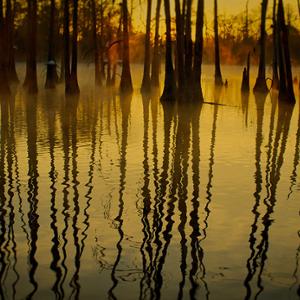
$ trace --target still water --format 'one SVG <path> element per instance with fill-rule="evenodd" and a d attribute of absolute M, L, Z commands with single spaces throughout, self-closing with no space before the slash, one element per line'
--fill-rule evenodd
<path fill-rule="evenodd" d="M 94 73 L 88 67 L 81 67 L 81 96 L 76 99 L 65 99 L 62 87 L 55 91 L 46 91 L 41 88 L 37 97 L 29 97 L 18 87 L 12 97 L 1 97 L 0 205 L 0 299 L 241 299 L 299 299 L 300 224 L 299 219 L 300 180 L 299 173 L 300 138 L 299 93 L 296 89 L 297 105 L 291 107 L 278 103 L 274 95 L 261 98 L 242 96 L 240 92 L 240 67 L 225 68 L 224 73 L 229 81 L 228 89 L 214 90 L 212 83 L 212 68 L 206 66 L 203 87 L 206 103 L 161 104 L 158 95 L 143 98 L 137 88 L 132 97 L 122 97 L 113 91 L 100 92 L 90 87 Z M 134 79 L 138 87 L 142 68 L 137 68 Z"/>

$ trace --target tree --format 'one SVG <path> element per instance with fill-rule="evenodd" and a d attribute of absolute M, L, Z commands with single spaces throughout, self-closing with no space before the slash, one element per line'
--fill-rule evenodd
<path fill-rule="evenodd" d="M 288 33 L 288 29 L 285 23 L 285 19 L 284 8 L 282 0 L 279 0 L 278 7 L 278 14 L 277 16 L 278 22 L 279 42 L 278 40 L 279 56 L 279 76 L 280 80 L 279 93 L 279 99 L 286 101 L 293 104 L 296 102 L 294 93 L 293 84 L 292 68 L 291 63 L 289 47 Z"/>
<path fill-rule="evenodd" d="M 6 3 L 6 7 L 7 37 L 8 57 L 7 75 L 8 79 L 9 82 L 13 82 L 15 83 L 19 82 L 18 77 L 16 70 L 15 60 L 14 41 L 14 20 L 15 12 L 16 11 L 12 10 L 11 0 L 7 0 Z"/>
<path fill-rule="evenodd" d="M 150 90 L 151 85 L 150 72 L 150 41 L 151 21 L 151 14 L 152 0 L 147 0 L 147 15 L 146 26 L 145 45 L 145 51 L 144 64 L 144 68 L 142 84 L 141 88 L 142 92 L 149 92 Z"/>
<path fill-rule="evenodd" d="M 45 88 L 49 88 L 50 89 L 55 88 L 58 78 L 56 66 L 55 55 L 55 35 L 54 35 L 56 23 L 55 20 L 56 8 L 55 4 L 55 0 L 51 0 L 50 7 L 49 31 L 48 49 L 48 53 L 47 70 Z"/>
<path fill-rule="evenodd" d="M 64 54 L 63 52 L 64 60 L 63 58 L 64 65 L 64 69 L 63 67 L 65 78 L 64 77 L 65 82 L 65 92 L 69 94 L 70 86 L 69 88 L 70 80 L 70 41 L 69 22 L 69 17 L 70 19 L 69 12 L 69 0 L 64 0 L 64 19 L 63 30 L 64 50 Z"/>
<path fill-rule="evenodd" d="M 170 8 L 170 4 L 169 0 L 164 0 L 165 13 L 166 31 L 166 44 L 165 65 L 165 72 L 164 89 L 161 98 L 162 101 L 172 101 L 176 99 L 176 88 L 175 77 L 172 58 L 172 51 L 171 30 L 171 25 Z"/>
<path fill-rule="evenodd" d="M 8 93 L 10 90 L 7 78 L 7 60 L 6 62 L 7 54 L 6 32 L 5 23 L 5 19 L 3 13 L 3 2 L 4 1 L 0 0 L 0 92 L 4 93 Z"/>
<path fill-rule="evenodd" d="M 218 11 L 217 0 L 214 0 L 214 32 L 215 50 L 215 84 L 218 85 L 222 85 L 223 83 L 223 82 L 220 65 L 220 57 L 219 42 L 218 23 Z"/>
<path fill-rule="evenodd" d="M 122 69 L 120 85 L 120 91 L 123 93 L 131 93 L 133 92 L 133 88 L 131 75 L 130 66 L 129 45 L 129 40 L 128 25 L 129 27 L 128 18 L 128 7 L 127 0 L 122 0 L 122 6 L 123 28 L 123 38 L 122 59 Z"/>
<path fill-rule="evenodd" d="M 92 20 L 93 41 L 94 45 L 94 55 L 95 75 L 95 82 L 96 86 L 101 86 L 102 84 L 101 72 L 100 67 L 99 47 L 98 46 L 97 27 L 97 18 L 96 5 L 95 0 L 91 0 Z"/>
<path fill-rule="evenodd" d="M 192 4 L 192 0 L 187 0 L 186 3 L 185 24 L 185 30 L 184 34 L 185 38 L 185 76 L 187 85 L 191 83 L 192 83 L 192 71 L 193 51 L 193 46 L 192 35 L 191 22 Z"/>
<path fill-rule="evenodd" d="M 262 0 L 261 16 L 260 35 L 260 42 L 259 40 L 260 48 L 260 54 L 259 63 L 258 74 L 254 88 L 254 92 L 264 93 L 268 93 L 268 88 L 266 83 L 265 72 L 266 74 L 265 50 L 266 30 L 266 16 L 267 10 L 268 0 Z"/>
<path fill-rule="evenodd" d="M 32 94 L 37 93 L 38 89 L 37 78 L 37 64 L 36 60 L 37 46 L 37 41 L 36 37 L 37 33 L 37 0 L 27 0 L 27 44 L 26 73 L 25 78 L 23 86 L 26 88 L 27 92 Z"/>
<path fill-rule="evenodd" d="M 155 17 L 155 35 L 154 39 L 153 56 L 152 63 L 151 78 L 151 82 L 154 87 L 158 87 L 159 85 L 159 66 L 160 62 L 159 43 L 159 32 L 160 20 L 160 16 L 161 0 L 157 0 L 156 12 Z"/>
<path fill-rule="evenodd" d="M 201 73 L 203 49 L 203 36 L 204 14 L 204 0 L 198 0 L 197 12 L 196 23 L 196 33 L 194 51 L 194 60 L 193 73 L 194 79 L 193 77 L 195 95 L 196 95 L 195 99 L 203 100 L 202 88 L 201 83 Z"/>
<path fill-rule="evenodd" d="M 273 41 L 273 61 L 272 66 L 273 72 L 272 85 L 272 89 L 278 89 L 279 85 L 278 68 L 278 48 L 277 50 L 278 39 L 277 35 L 278 35 L 277 21 L 276 16 L 276 11 L 277 1 L 275 0 L 273 2 L 273 17 L 272 15 L 273 21 L 273 31 L 272 35 Z"/>

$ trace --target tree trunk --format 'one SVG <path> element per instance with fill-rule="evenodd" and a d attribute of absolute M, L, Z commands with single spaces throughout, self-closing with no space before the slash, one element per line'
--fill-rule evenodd
<path fill-rule="evenodd" d="M 38 92 L 37 77 L 37 63 L 36 61 L 37 43 L 36 37 L 37 33 L 37 0 L 27 0 L 27 25 L 28 27 L 27 46 L 26 73 L 25 78 L 24 84 L 23 84 L 26 89 L 28 93 L 34 94 Z"/>
<path fill-rule="evenodd" d="M 188 86 L 192 81 L 192 68 L 193 50 L 193 46 L 191 24 L 192 1 L 192 0 L 187 0 L 186 10 L 185 19 L 185 79 Z"/>
<path fill-rule="evenodd" d="M 55 88 L 58 78 L 56 66 L 55 55 L 55 37 L 54 35 L 56 23 L 55 20 L 56 9 L 55 4 L 55 0 L 51 0 L 50 9 L 50 15 L 49 30 L 48 53 L 47 70 L 45 88 L 50 89 Z"/>
<path fill-rule="evenodd" d="M 165 67 L 165 77 L 163 95 L 162 93 L 161 100 L 164 101 L 172 101 L 176 99 L 176 89 L 175 76 L 173 67 L 172 56 L 172 51 L 171 30 L 171 23 L 170 8 L 170 4 L 169 0 L 164 0 L 165 13 L 166 31 L 166 46 Z"/>
<path fill-rule="evenodd" d="M 197 12 L 196 23 L 196 35 L 195 39 L 194 58 L 194 67 L 193 74 L 194 78 L 193 80 L 194 86 L 195 98 L 202 101 L 203 99 L 202 87 L 201 82 L 202 65 L 203 45 L 203 36 L 204 14 L 204 0 L 198 0 Z"/>
<path fill-rule="evenodd" d="M 156 12 L 155 19 L 155 34 L 154 41 L 153 56 L 152 65 L 151 78 L 151 82 L 154 87 L 158 87 L 159 85 L 159 63 L 160 59 L 159 48 L 159 32 L 160 20 L 160 16 L 161 0 L 157 0 Z"/>
<path fill-rule="evenodd" d="M 217 0 L 214 0 L 214 32 L 215 50 L 215 84 L 218 85 L 223 85 L 223 81 L 221 72 L 220 61 L 219 39 L 218 30 L 218 11 Z"/>
<path fill-rule="evenodd" d="M 248 67 L 244 68 L 242 80 L 242 86 L 241 88 L 242 92 L 247 93 L 249 93 L 250 87 L 250 54 L 249 52 L 247 59 L 247 66 Z"/>
<path fill-rule="evenodd" d="M 262 93 L 266 93 L 268 92 L 268 88 L 267 86 L 265 76 L 266 78 L 265 72 L 266 74 L 265 59 L 265 50 L 266 30 L 266 16 L 267 10 L 268 0 L 262 0 L 261 18 L 260 35 L 260 53 L 259 64 L 258 75 L 254 88 L 254 92 Z"/>
<path fill-rule="evenodd" d="M 182 20 L 183 18 L 181 13 L 180 2 L 179 0 L 175 0 L 176 23 L 176 71 L 179 91 L 182 91 L 184 87 L 185 78 L 184 67 L 184 39 L 183 24 Z"/>
<path fill-rule="evenodd" d="M 92 16 L 93 35 L 94 49 L 94 56 L 95 76 L 95 85 L 97 86 L 101 86 L 102 84 L 101 72 L 100 67 L 99 51 L 97 33 L 97 20 L 96 5 L 95 0 L 91 0 Z"/>
<path fill-rule="evenodd" d="M 120 91 L 123 93 L 131 93 L 134 91 L 133 90 L 130 67 L 129 43 L 128 22 L 128 9 L 127 0 L 122 0 L 122 4 L 123 24 L 123 38 L 122 61 L 123 59 L 122 65 L 122 69 L 120 85 Z"/>
<path fill-rule="evenodd" d="M 288 102 L 293 104 L 296 102 L 294 93 L 293 84 L 292 68 L 291 63 L 289 47 L 288 33 L 288 29 L 286 23 L 285 25 L 285 20 L 284 9 L 282 0 L 279 0 L 278 7 L 278 22 L 279 36 L 280 38 L 278 43 L 279 51 L 280 78 L 279 99 L 284 100 Z"/>
<path fill-rule="evenodd" d="M 279 86 L 278 67 L 278 48 L 277 50 L 278 39 L 277 35 L 278 33 L 276 15 L 276 11 L 277 1 L 275 0 L 273 2 L 273 32 L 272 36 L 273 40 L 273 61 L 272 66 L 273 72 L 272 85 L 272 89 L 276 89 L 277 90 Z"/>
<path fill-rule="evenodd" d="M 147 13 L 146 26 L 145 45 L 145 49 L 144 66 L 144 70 L 142 84 L 141 88 L 142 92 L 150 92 L 151 83 L 150 74 L 150 43 L 151 23 L 151 16 L 152 0 L 147 0 Z"/>
<path fill-rule="evenodd" d="M 3 14 L 3 2 L 4 1 L 0 0 L 0 92 L 3 93 L 9 93 L 10 91 L 9 85 L 7 77 L 7 59 L 6 61 L 7 56 L 8 48 L 7 50 L 6 35 L 6 30 L 5 25 L 6 27 L 5 20 Z"/>
<path fill-rule="evenodd" d="M 7 77 L 9 82 L 17 83 L 19 82 L 16 70 L 15 61 L 14 40 L 14 13 L 12 10 L 11 0 L 7 0 L 6 3 L 6 12 L 7 32 L 7 38 L 8 56 Z"/>
<path fill-rule="evenodd" d="M 69 94 L 73 94 L 74 95 L 79 94 L 80 90 L 79 89 L 77 75 L 77 64 L 78 48 L 78 44 L 77 40 L 78 36 L 78 0 L 73 0 L 73 21 L 72 44 L 72 51 L 71 68 L 70 79 L 70 83 L 69 88 L 70 86 Z"/>

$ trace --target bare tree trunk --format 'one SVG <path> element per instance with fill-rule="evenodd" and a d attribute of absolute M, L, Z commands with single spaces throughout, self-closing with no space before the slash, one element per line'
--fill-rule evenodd
<path fill-rule="evenodd" d="M 163 95 L 162 93 L 161 100 L 164 101 L 172 101 L 176 99 L 176 86 L 175 77 L 172 59 L 172 51 L 171 30 L 171 23 L 170 8 L 170 4 L 169 0 L 164 0 L 165 13 L 166 31 L 166 46 L 165 67 L 165 77 Z"/>
<path fill-rule="evenodd" d="M 12 9 L 11 0 L 7 0 L 6 3 L 6 12 L 7 32 L 7 38 L 8 56 L 8 60 L 7 73 L 8 81 L 16 83 L 19 82 L 16 70 L 15 61 L 14 40 L 14 11 L 12 11 Z"/>
<path fill-rule="evenodd" d="M 97 33 L 97 20 L 96 5 L 95 0 L 91 0 L 92 18 L 93 33 L 94 51 L 94 56 L 95 76 L 95 85 L 97 86 L 101 86 L 102 84 L 101 72 L 100 67 L 99 51 Z"/>
<path fill-rule="evenodd" d="M 185 78 L 187 85 L 191 84 L 192 82 L 192 68 L 193 50 L 193 46 L 191 24 L 192 3 L 192 0 L 187 0 L 186 10 L 185 19 Z"/>
<path fill-rule="evenodd" d="M 279 51 L 279 60 L 280 78 L 279 99 L 284 100 L 288 102 L 293 104 L 296 102 L 294 93 L 293 84 L 292 68 L 291 63 L 289 47 L 288 33 L 288 29 L 285 23 L 285 17 L 284 12 L 283 1 L 279 0 L 278 7 L 278 22 L 279 36 L 280 38 L 278 43 Z"/>
<path fill-rule="evenodd" d="M 242 84 L 241 89 L 243 93 L 249 93 L 250 89 L 250 54 L 249 52 L 247 59 L 247 66 L 248 67 L 244 68 L 242 80 Z"/>
<path fill-rule="evenodd" d="M 154 43 L 153 56 L 152 65 L 151 78 L 151 82 L 154 87 L 158 87 L 159 85 L 159 63 L 160 59 L 159 48 L 159 32 L 160 16 L 161 0 L 157 0 L 156 12 L 155 19 L 155 32 Z"/>
<path fill-rule="evenodd" d="M 55 0 L 51 0 L 50 9 L 50 14 L 49 31 L 48 52 L 47 70 L 45 88 L 51 89 L 55 87 L 58 80 L 55 57 L 55 37 L 54 35 L 56 23 L 55 20 L 56 9 L 55 4 Z"/>
<path fill-rule="evenodd" d="M 184 87 L 185 78 L 184 67 L 184 39 L 183 24 L 182 20 L 183 18 L 181 13 L 180 2 L 179 0 L 175 0 L 176 23 L 176 71 L 179 91 L 182 91 Z"/>
<path fill-rule="evenodd" d="M 203 36 L 204 14 L 204 0 L 198 0 L 197 12 L 196 23 L 196 35 L 195 39 L 194 56 L 194 67 L 193 74 L 194 78 L 193 80 L 194 86 L 195 98 L 201 101 L 203 100 L 203 97 L 201 81 L 202 66 L 203 44 Z"/>
<path fill-rule="evenodd" d="M 9 85 L 7 77 L 7 60 L 6 62 L 7 53 L 6 32 L 6 30 L 5 25 L 6 27 L 5 20 L 3 14 L 3 2 L 4 1 L 0 0 L 0 92 L 3 93 L 9 93 L 10 91 Z"/>
<path fill-rule="evenodd" d="M 38 90 L 37 79 L 37 64 L 36 60 L 37 46 L 36 33 L 37 35 L 37 0 L 27 0 L 27 25 L 28 27 L 27 46 L 26 73 L 25 77 L 24 84 L 23 84 L 28 93 L 36 94 Z"/>
<path fill-rule="evenodd" d="M 151 18 L 152 0 L 147 0 L 147 13 L 146 26 L 145 45 L 144 69 L 143 76 L 142 84 L 141 88 L 142 92 L 150 92 L 151 85 L 150 72 L 150 59 L 151 61 L 150 54 L 150 43 L 151 23 Z"/>
<path fill-rule="evenodd" d="M 122 4 L 123 24 L 123 49 L 122 58 L 123 62 L 122 63 L 122 69 L 120 87 L 120 91 L 124 93 L 131 93 L 134 91 L 133 90 L 130 67 L 129 43 L 128 22 L 128 9 L 127 0 L 122 0 Z"/>
<path fill-rule="evenodd" d="M 276 11 L 277 1 L 275 0 L 273 2 L 273 17 L 272 15 L 273 21 L 273 60 L 272 67 L 273 71 L 272 88 L 277 90 L 279 86 L 278 67 L 278 51 L 277 47 L 278 41 L 278 33 L 276 15 Z"/>
<path fill-rule="evenodd" d="M 70 34 L 69 27 L 70 23 L 69 6 L 69 0 L 64 0 L 64 31 L 63 35 L 64 43 L 64 65 L 65 85 L 65 91 L 67 95 L 70 91 Z"/>
<path fill-rule="evenodd" d="M 218 11 L 217 0 L 214 0 L 214 32 L 215 50 L 215 84 L 218 85 L 223 85 L 223 81 L 221 72 L 220 61 L 219 39 L 218 30 Z"/>
<path fill-rule="evenodd" d="M 79 88 L 77 76 L 77 68 L 78 48 L 78 44 L 77 40 L 78 36 L 78 0 L 73 0 L 73 23 L 72 44 L 72 55 L 71 64 L 70 85 L 70 89 L 69 93 L 72 94 L 79 94 L 80 91 Z"/>
<path fill-rule="evenodd" d="M 265 55 L 265 50 L 266 30 L 266 16 L 267 10 L 268 0 L 262 0 L 261 18 L 260 35 L 260 55 L 259 64 L 258 75 L 254 88 L 254 92 L 264 93 L 268 93 L 268 88 L 266 82 L 266 78 Z"/>

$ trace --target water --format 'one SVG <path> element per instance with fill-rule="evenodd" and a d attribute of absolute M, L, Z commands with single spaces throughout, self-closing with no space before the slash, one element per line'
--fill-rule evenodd
<path fill-rule="evenodd" d="M 220 104 L 161 104 L 158 95 L 143 99 L 137 89 L 133 96 L 125 98 L 114 92 L 99 92 L 88 86 L 93 77 L 93 71 L 82 66 L 80 76 L 82 95 L 77 99 L 65 99 L 62 86 L 55 92 L 41 90 L 37 97 L 27 97 L 19 87 L 13 97 L 1 97 L 0 201 L 0 299 L 7 299 L 151 299 L 293 299 L 299 299 L 299 229 L 299 198 L 300 194 L 299 169 L 300 123 L 298 101 L 294 108 L 278 104 L 275 97 L 269 95 L 265 98 L 241 97 L 240 88 L 241 67 L 226 67 L 223 72 L 229 81 L 228 89 L 214 90 L 212 83 L 212 67 L 206 66 L 203 88 L 206 101 Z M 134 81 L 138 87 L 141 76 L 141 67 L 134 69 Z"/>

